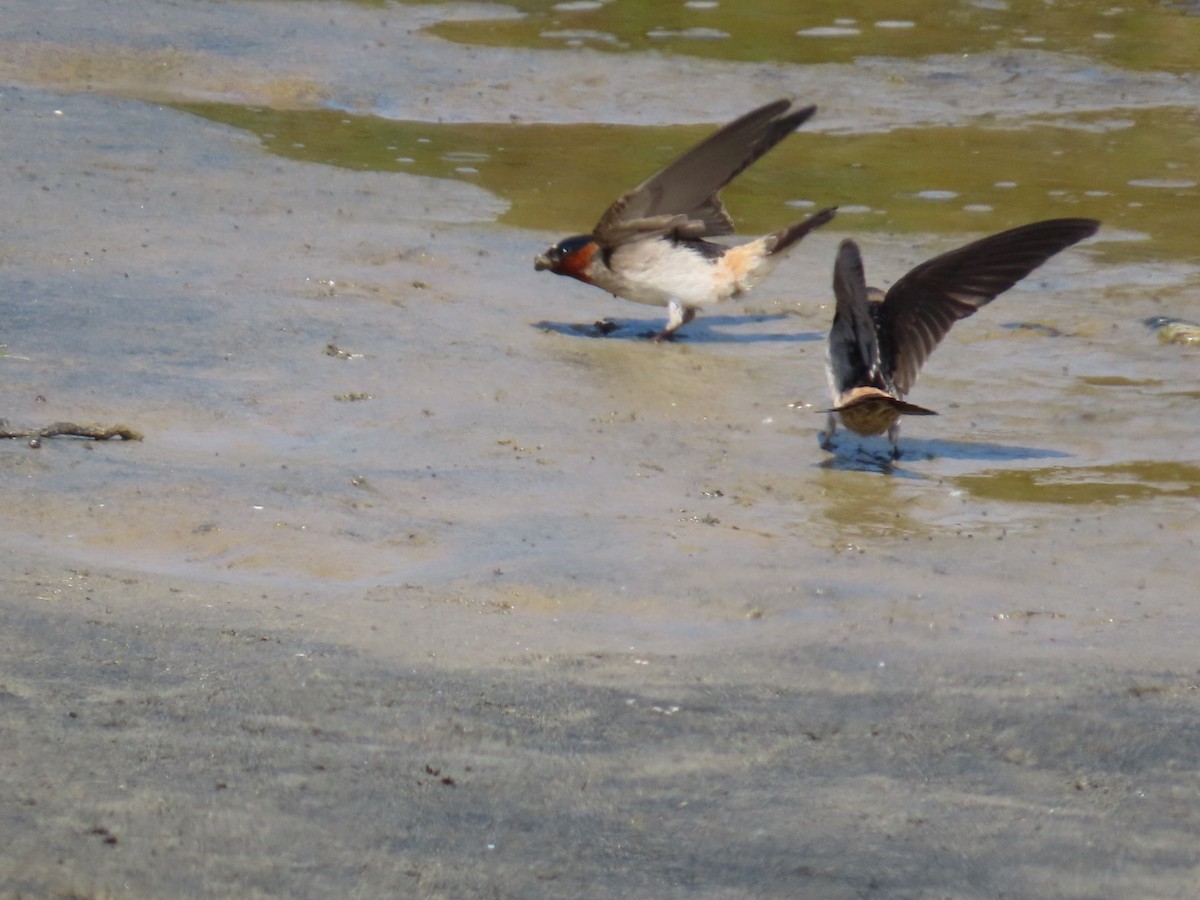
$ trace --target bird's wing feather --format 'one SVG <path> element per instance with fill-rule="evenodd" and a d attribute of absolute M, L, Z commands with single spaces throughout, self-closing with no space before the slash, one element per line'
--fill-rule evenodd
<path fill-rule="evenodd" d="M 814 105 L 794 110 L 790 100 L 778 100 L 750 112 L 724 127 L 620 198 L 606 211 L 593 232 L 598 243 L 609 247 L 633 236 L 673 233 L 685 238 L 731 234 L 735 228 L 718 195 L 719 191 L 735 177 L 808 119 L 815 111 Z"/>
<path fill-rule="evenodd" d="M 922 365 L 955 322 L 971 315 L 1062 250 L 1095 233 L 1100 223 L 1089 219 L 1066 218 L 1038 222 L 993 235 L 924 262 L 907 273 L 888 290 L 882 309 L 883 330 L 888 336 L 893 358 L 888 361 L 891 371 L 886 373 L 902 395 L 912 389 Z"/>

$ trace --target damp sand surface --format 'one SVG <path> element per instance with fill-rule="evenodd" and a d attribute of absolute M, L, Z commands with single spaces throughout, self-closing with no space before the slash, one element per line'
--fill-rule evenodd
<path fill-rule="evenodd" d="M 1118 225 L 1058 259 L 951 333 L 910 397 L 942 415 L 906 422 L 896 466 L 883 443 L 840 435 L 835 454 L 819 448 L 831 263 L 838 239 L 854 233 L 877 285 L 978 234 L 949 218 L 927 233 L 857 225 L 853 213 L 810 237 L 747 301 L 701 317 L 670 347 L 645 342 L 659 314 L 532 270 L 532 255 L 561 234 L 505 220 L 522 196 L 455 177 L 332 166 L 266 152 L 260 135 L 161 104 L 214 100 L 213 79 L 225 71 L 221 102 L 262 103 L 269 84 L 294 107 L 329 110 L 329 90 L 286 90 L 280 78 L 369 89 L 359 38 L 382 17 L 414 49 L 405 99 L 435 96 L 446 120 L 495 122 L 497 108 L 534 120 L 564 73 L 601 56 L 462 47 L 397 26 L 437 18 L 431 8 L 247 3 L 163 7 L 115 2 L 128 33 L 86 6 L 34 29 L 37 4 L 17 4 L 3 37 L 10 49 L 49 41 L 80 56 L 107 47 L 119 67 L 47 70 L 53 54 L 5 75 L 0 266 L 5 417 L 13 427 L 71 421 L 136 428 L 142 442 L 57 438 L 0 444 L 3 568 L 0 711 L 7 740 L 0 784 L 0 890 L 5 896 L 818 897 L 1191 897 L 1200 889 L 1196 506 L 1200 485 L 1196 345 L 1164 343 L 1144 322 L 1158 315 L 1200 320 L 1197 259 L 1179 241 L 1157 258 L 1142 229 Z M 822 70 L 858 85 L 862 118 L 823 99 L 847 129 L 879 133 L 890 90 L 868 63 L 804 67 L 677 59 L 680 79 L 698 70 L 729 90 L 707 115 L 662 78 L 672 60 L 632 52 L 606 76 L 646 102 L 635 117 L 608 116 L 595 83 L 543 119 L 657 125 L 719 120 Z M 1105 70 L 1127 93 L 1092 90 L 1078 63 L 1034 53 L 1008 99 L 1034 116 L 1095 114 L 1103 99 L 1186 118 L 1177 75 Z M 1006 106 L 1002 84 L 981 97 L 938 77 L 924 102 L 931 128 L 972 100 Z M 1175 214 L 1192 189 L 1155 171 L 1133 201 Z M 165 33 L 177 61 L 223 57 L 227 67 L 166 67 L 180 82 L 151 79 Z M 491 103 L 499 70 L 524 74 Z M 332 17 L 321 55 L 303 54 Z M 915 80 L 932 62 L 899 65 Z"/>

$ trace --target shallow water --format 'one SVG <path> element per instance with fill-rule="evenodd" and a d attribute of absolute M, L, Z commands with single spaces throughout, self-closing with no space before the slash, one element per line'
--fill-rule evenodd
<path fill-rule="evenodd" d="M 556 0 L 521 0 L 507 5 L 526 15 L 481 21 L 461 20 L 434 25 L 430 32 L 467 44 L 558 49 L 584 46 L 617 53 L 654 51 L 731 60 L 766 61 L 803 65 L 851 61 L 864 56 L 915 58 L 940 54 L 976 54 L 1032 48 L 1082 55 L 1125 68 L 1190 72 L 1195 70 L 1194 48 L 1200 39 L 1200 19 L 1188 5 L 1145 1 L 1105 7 L 1083 2 L 1048 3 L 1026 0 L 965 2 L 937 8 L 912 0 L 883 5 L 873 2 L 811 2 L 799 7 L 759 0 L 735 4 L 695 0 L 667 6 L 641 4 L 628 0 L 609 2 L 560 2 Z"/>
<path fill-rule="evenodd" d="M 7 589 L 0 710 L 18 743 L 5 770 L 0 879 L 18 894 L 245 896 L 1193 896 L 1196 883 L 1195 503 L 1200 484 L 1195 344 L 1165 344 L 1144 322 L 1155 315 L 1200 320 L 1200 268 L 1191 228 L 1198 190 L 1196 73 L 1177 50 L 1198 21 L 1181 6 L 1128 4 L 1102 40 L 1092 6 L 966 3 L 934 25 L 915 7 L 839 6 L 861 35 L 801 40 L 795 30 L 839 24 L 820 6 L 760 42 L 738 38 L 732 6 L 683 5 L 651 26 L 619 1 L 583 12 L 467 6 L 236 2 L 164 6 L 128 0 L 104 6 L 15 4 L 0 24 L 5 206 L 0 262 L 5 417 L 15 424 L 118 421 L 146 434 L 140 444 L 54 439 L 0 445 Z M 820 114 L 725 193 L 741 232 L 764 231 L 832 202 L 843 208 L 742 303 L 700 317 L 673 347 L 647 343 L 660 313 L 532 270 L 532 256 L 561 235 L 588 228 L 613 198 L 717 124 L 767 98 L 793 92 L 820 104 Z M 831 262 L 839 239 L 856 236 L 872 283 L 888 285 L 918 262 L 987 232 L 1050 215 L 1098 215 L 1099 237 L 1064 253 L 948 336 L 911 396 L 941 414 L 904 423 L 898 464 L 884 442 L 839 434 L 836 454 L 819 449 Z M 565 52 L 540 34 L 576 18 L 630 46 Z M 690 28 L 710 12 L 727 41 L 652 37 L 652 28 Z M 796 62 L 785 39 L 829 56 Z"/>

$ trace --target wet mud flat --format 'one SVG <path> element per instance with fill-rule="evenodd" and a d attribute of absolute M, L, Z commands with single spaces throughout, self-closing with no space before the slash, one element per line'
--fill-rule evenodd
<path fill-rule="evenodd" d="M 391 608 L 348 597 L 338 610 L 298 613 L 294 594 L 73 571 L 54 584 L 44 578 L 12 580 L 6 604 L 4 713 L 7 733 L 5 886 L 12 896 L 713 896 L 1186 896 L 1195 879 L 1195 672 L 1181 657 L 1148 665 L 1151 648 L 1132 652 L 1075 616 L 1015 615 L 986 635 L 859 612 L 850 624 L 745 623 L 713 641 L 637 627 L 637 648 L 629 646 L 630 629 L 530 626 L 526 614 L 440 603 L 387 624 Z M 502 660 L 495 645 L 538 647 Z M 490 648 L 463 652 L 482 629 Z"/>
<path fill-rule="evenodd" d="M 9 896 L 824 897 L 1192 897 L 1200 880 L 1195 844 L 1200 776 L 1196 642 L 1194 346 L 1163 344 L 1142 322 L 1158 314 L 1199 319 L 1189 262 L 1123 263 L 1099 244 L 1068 254 L 955 332 L 933 357 L 912 398 L 943 413 L 904 428 L 900 466 L 884 471 L 872 446 L 819 451 L 829 271 L 840 230 L 814 234 L 749 302 L 698 320 L 676 347 L 654 347 L 637 336 L 659 324 L 652 311 L 534 274 L 530 259 L 555 235 L 495 225 L 504 202 L 473 185 L 393 173 L 353 172 L 268 156 L 246 133 L 146 102 L 21 85 L 4 89 L 7 226 L 0 240 L 6 419 L 33 426 L 64 420 L 127 424 L 143 442 L 52 440 L 0 444 L 4 570 L 0 730 L 10 738 L 0 783 L 0 891 Z M 881 235 L 860 238 L 875 281 L 893 278 L 954 240 Z M 606 337 L 588 336 L 601 317 L 622 325 Z"/>

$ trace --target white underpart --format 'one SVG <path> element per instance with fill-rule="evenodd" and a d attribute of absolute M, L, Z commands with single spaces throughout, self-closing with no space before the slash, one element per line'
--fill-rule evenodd
<path fill-rule="evenodd" d="M 668 318 L 664 333 L 669 333 L 673 332 L 683 324 L 685 316 L 684 309 L 676 300 L 672 299 L 668 305 Z"/>
<path fill-rule="evenodd" d="M 676 307 L 680 310 L 710 306 L 747 290 L 771 268 L 775 261 L 763 255 L 758 240 L 744 247 L 760 260 L 747 271 L 733 262 L 746 259 L 743 248 L 734 248 L 721 259 L 707 259 L 696 252 L 666 240 L 656 238 L 620 245 L 611 255 L 611 268 L 604 265 L 598 253 L 594 259 L 588 273 L 595 285 L 626 299 L 648 305 Z"/>

